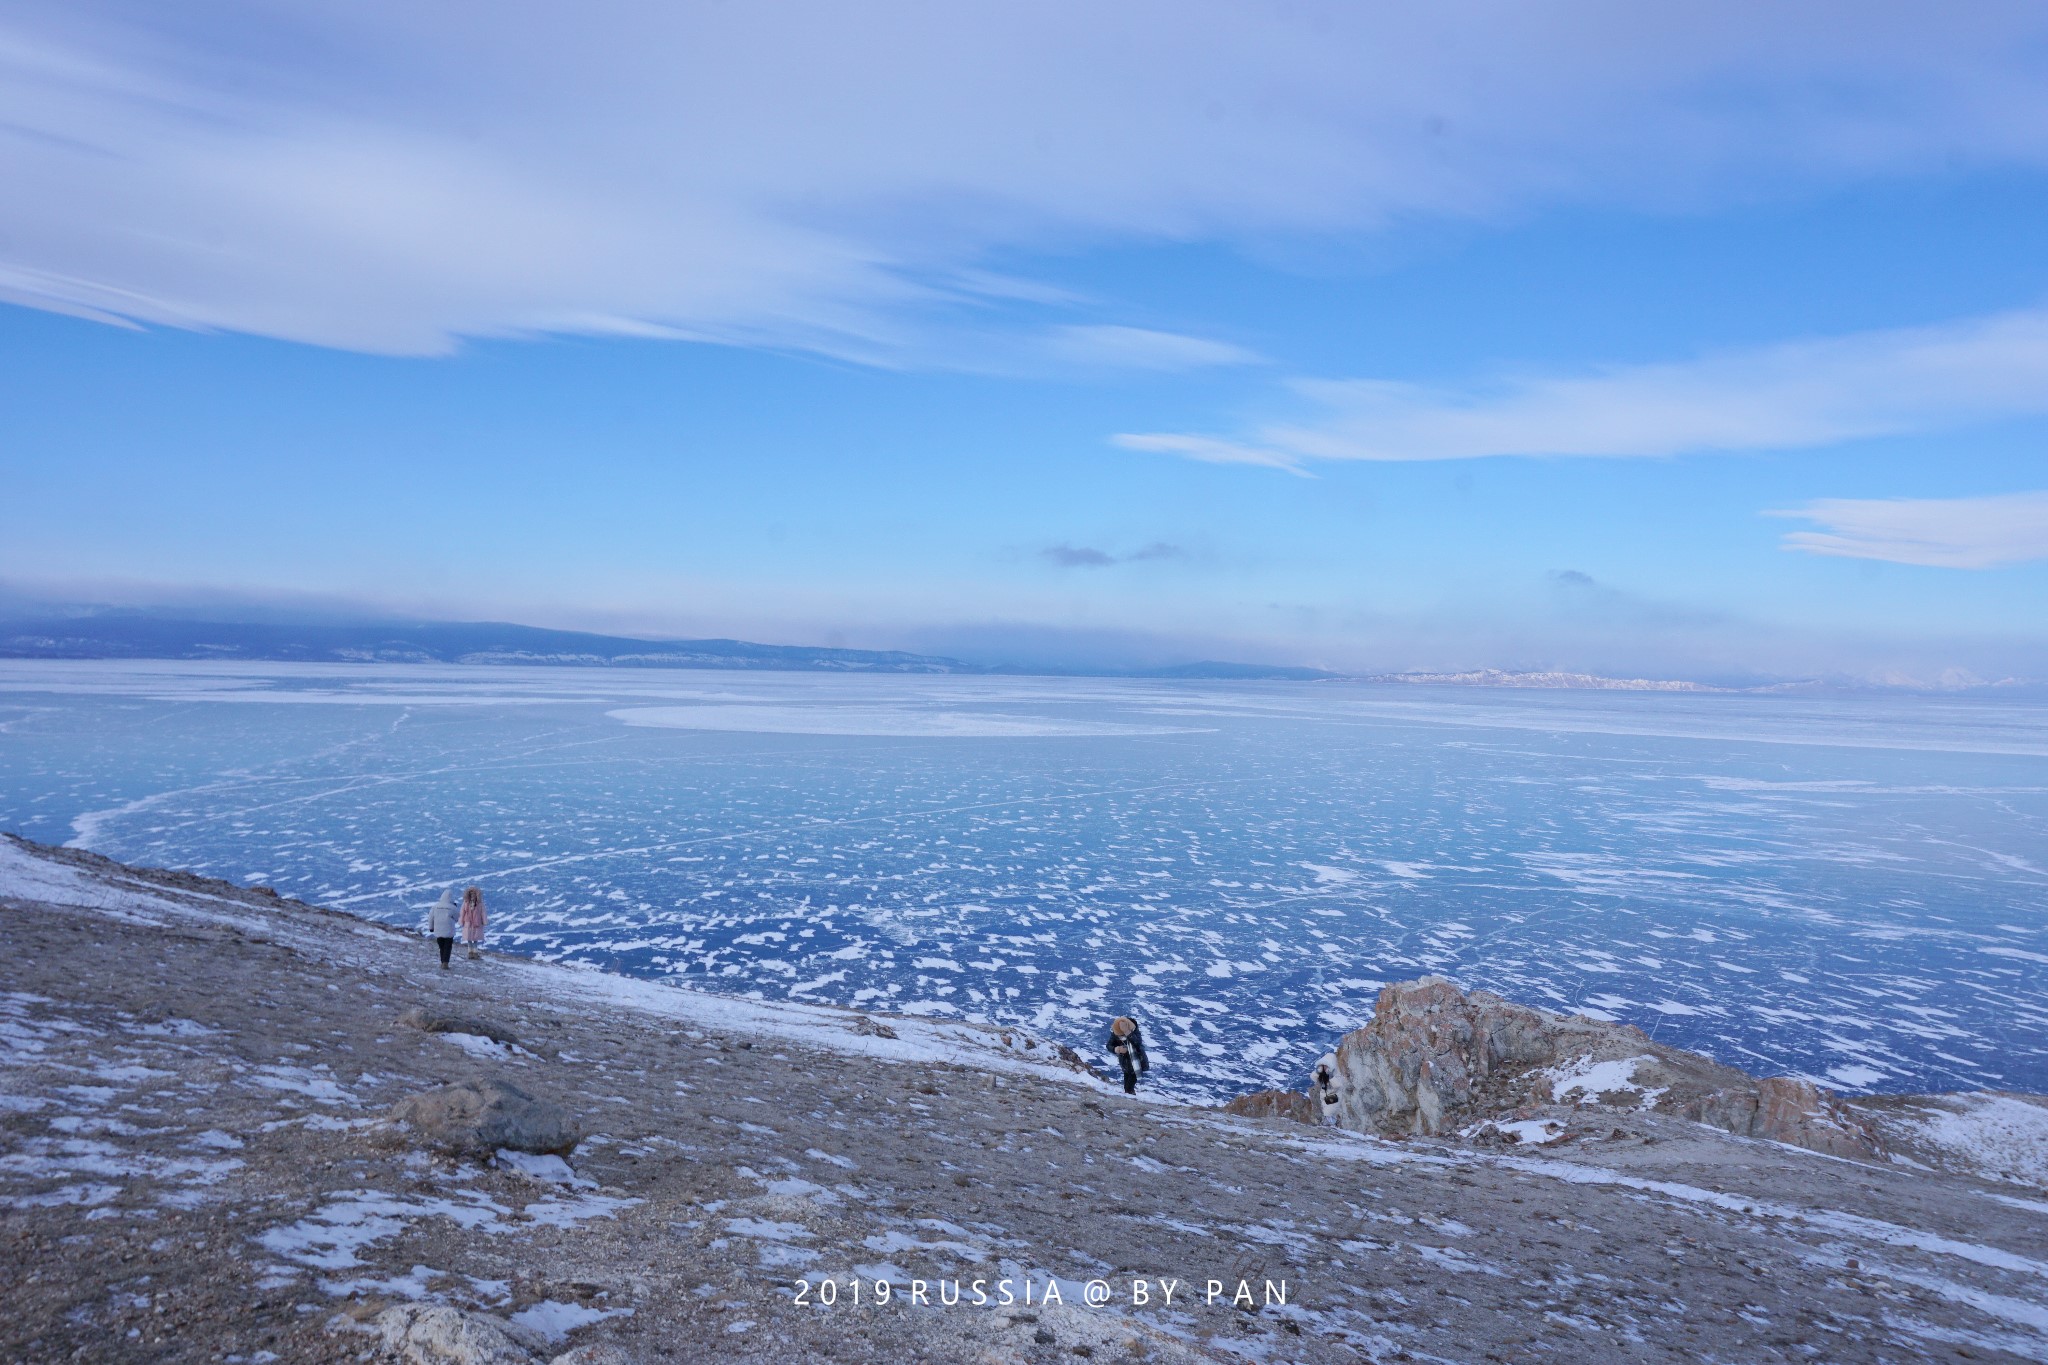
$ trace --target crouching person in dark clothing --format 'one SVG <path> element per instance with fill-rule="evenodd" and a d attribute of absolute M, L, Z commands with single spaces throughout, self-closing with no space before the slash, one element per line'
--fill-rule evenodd
<path fill-rule="evenodd" d="M 1126 1094 L 1135 1094 L 1138 1074 L 1149 1070 L 1149 1062 L 1139 1027 L 1134 1018 L 1121 1016 L 1112 1021 L 1107 1046 L 1119 1059 L 1122 1071 L 1123 1088 Z"/>

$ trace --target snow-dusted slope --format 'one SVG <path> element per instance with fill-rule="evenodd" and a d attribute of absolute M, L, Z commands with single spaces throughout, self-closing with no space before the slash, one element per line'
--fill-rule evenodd
<path fill-rule="evenodd" d="M 0 1235 L 8 1238 L 0 1359 L 350 1359 L 403 1337 L 420 1360 L 436 1333 L 495 1333 L 505 1363 L 587 1348 L 577 1365 L 675 1360 L 1254 1361 L 1550 1359 L 1617 1362 L 1981 1359 L 2048 1360 L 2048 1207 L 2018 1187 L 1741 1141 L 1656 1114 L 1582 1115 L 1537 1154 L 1476 1152 L 1455 1142 L 1397 1142 L 1126 1097 L 969 1027 L 878 1018 L 897 1038 L 862 1031 L 857 1014 L 737 1002 L 493 956 L 442 973 L 422 939 L 213 881 L 122 869 L 89 855 L 6 844 L 0 868 Z M 488 1167 L 435 1154 L 386 1118 L 395 1102 L 443 1082 L 505 1081 L 566 1111 L 583 1134 L 568 1160 L 506 1157 Z M 402 1023 L 414 1007 L 475 1018 L 513 1044 Z"/>
<path fill-rule="evenodd" d="M 750 1000 L 575 967 L 507 958 L 499 960 L 503 975 L 532 997 L 590 1009 L 613 1009 L 647 1017 L 644 1026 L 670 1029 L 685 1026 L 743 1031 L 761 1038 L 906 1064 L 968 1065 L 1000 1073 L 1030 1075 L 1107 1088 L 1072 1051 L 1019 1029 L 916 1017 L 872 1015 L 831 1007 Z M 306 915 L 325 912 L 180 874 L 140 875 L 109 860 L 75 850 L 49 850 L 6 835 L 0 838 L 0 896 L 57 910 L 74 910 L 137 925 L 161 925 L 182 919 L 235 927 L 245 934 L 302 940 Z M 386 926 L 348 919 L 346 928 L 366 938 L 407 942 L 409 937 Z M 423 955 L 432 947 L 423 937 L 417 941 Z M 343 946 L 341 958 L 360 960 Z"/>

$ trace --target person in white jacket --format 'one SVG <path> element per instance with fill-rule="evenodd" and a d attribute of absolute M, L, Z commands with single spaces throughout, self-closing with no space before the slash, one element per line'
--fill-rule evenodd
<path fill-rule="evenodd" d="M 458 904 L 453 889 L 444 891 L 429 914 L 429 933 L 434 939 L 439 950 L 441 969 L 448 970 L 457 926 Z"/>

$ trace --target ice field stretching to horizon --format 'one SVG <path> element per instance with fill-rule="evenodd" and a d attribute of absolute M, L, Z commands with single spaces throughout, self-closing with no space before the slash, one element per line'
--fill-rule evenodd
<path fill-rule="evenodd" d="M 744 995 L 1020 1023 L 1097 1055 L 1108 1016 L 1133 1011 L 1145 1022 L 1160 1086 L 1192 1100 L 1301 1081 L 1311 1060 L 1367 1018 L 1380 985 L 1433 971 L 1525 1002 L 1620 1019 L 1753 1072 L 1802 1074 L 1847 1092 L 2048 1087 L 2048 705 L 2022 698 L 1541 692 L 1384 686 L 443 667 L 0 662 L 0 828 L 151 865 L 187 867 L 412 927 L 444 886 L 474 882 L 486 889 L 494 947 Z"/>

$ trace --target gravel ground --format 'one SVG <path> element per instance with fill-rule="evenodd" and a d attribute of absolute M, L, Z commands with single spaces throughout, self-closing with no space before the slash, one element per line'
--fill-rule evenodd
<path fill-rule="evenodd" d="M 581 1347 L 583 1360 L 940 1361 L 1880 1361 L 2048 1359 L 2048 1194 L 1939 1172 L 1848 1162 L 1650 1117 L 1577 1109 L 1563 1141 L 1507 1156 L 1439 1142 L 1398 1143 L 1125 1096 L 1009 1032 L 732 1001 L 492 955 L 439 971 L 427 940 L 185 874 L 149 873 L 18 842 L 0 844 L 0 1357 L 10 1360 L 390 1360 L 375 1321 L 392 1304 L 443 1304 L 516 1324 L 537 1360 Z M 566 1108 L 586 1135 L 570 1156 L 485 1164 L 437 1155 L 384 1117 L 401 1097 L 444 1083 L 493 1076 Z M 474 1016 L 519 1039 L 517 1048 L 400 1024 L 413 1006 Z M 1107 1286 L 1108 1304 L 1083 1303 L 1087 1281 Z"/>

